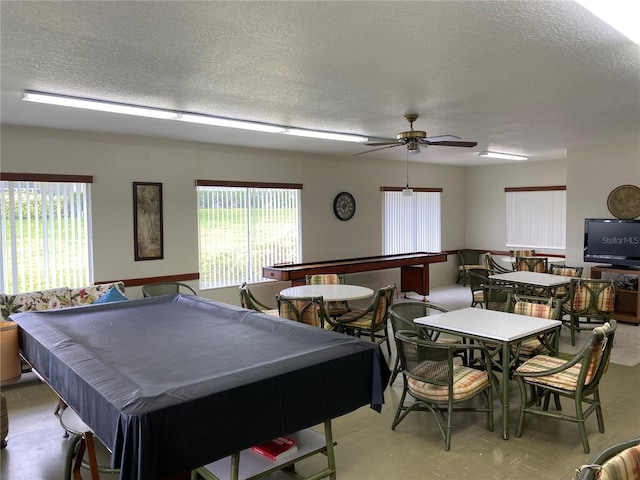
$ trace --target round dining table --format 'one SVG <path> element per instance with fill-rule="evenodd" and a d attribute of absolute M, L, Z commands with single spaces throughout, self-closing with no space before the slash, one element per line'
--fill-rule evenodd
<path fill-rule="evenodd" d="M 322 297 L 325 302 L 341 301 L 348 301 L 368 298 L 374 295 L 374 291 L 370 288 L 361 286 L 344 284 L 318 284 L 316 285 L 303 285 L 290 287 L 281 291 L 280 294 L 286 297 Z"/>

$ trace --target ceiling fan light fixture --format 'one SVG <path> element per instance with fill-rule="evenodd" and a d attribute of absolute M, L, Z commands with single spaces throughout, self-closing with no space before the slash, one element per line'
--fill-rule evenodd
<path fill-rule="evenodd" d="M 482 157 L 488 157 L 501 159 L 521 161 L 527 160 L 529 158 L 526 156 L 514 154 L 498 152 L 488 151 L 481 151 L 478 155 Z"/>
<path fill-rule="evenodd" d="M 365 137 L 357 135 L 337 133 L 327 132 L 312 130 L 292 128 L 287 128 L 282 133 L 290 135 L 315 138 L 333 140 L 360 143 L 368 142 L 368 137 Z"/>
<path fill-rule="evenodd" d="M 54 94 L 25 90 L 22 100 L 31 102 L 62 106 L 114 113 L 123 114 L 162 119 L 175 119 L 178 114 L 174 111 L 112 102 Z"/>

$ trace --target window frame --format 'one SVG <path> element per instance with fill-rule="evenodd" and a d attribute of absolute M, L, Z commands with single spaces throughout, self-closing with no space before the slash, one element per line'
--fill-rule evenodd
<path fill-rule="evenodd" d="M 418 236 L 416 233 L 418 229 L 427 227 L 426 223 L 421 226 L 419 221 L 413 223 L 409 226 L 411 238 L 409 240 L 412 246 L 410 251 L 397 252 L 391 249 L 389 244 L 388 219 L 387 210 L 388 206 L 387 201 L 387 193 L 399 193 L 401 196 L 406 187 L 396 187 L 384 186 L 379 189 L 383 192 L 382 199 L 382 214 L 383 218 L 382 222 L 383 226 L 382 239 L 382 251 L 383 255 L 387 255 L 418 252 L 439 253 L 442 248 L 442 198 L 443 188 L 437 188 L 415 187 L 412 188 L 413 193 L 411 197 L 401 197 L 407 199 L 412 198 L 414 201 L 411 207 L 412 213 L 411 218 L 415 221 L 416 217 L 415 209 L 420 207 L 415 205 L 415 200 L 420 197 L 416 194 L 425 193 L 437 193 L 437 238 L 427 241 L 422 244 L 418 243 Z M 399 238 L 395 242 L 401 242 L 404 240 Z M 423 246 L 432 244 L 432 248 Z M 397 228 L 397 231 L 403 231 L 402 228 Z M 432 204 L 431 208 L 436 207 Z"/>
<path fill-rule="evenodd" d="M 505 187 L 505 247 L 510 248 L 527 248 L 551 250 L 566 250 L 566 185 L 561 185 L 549 186 Z M 533 199 L 536 193 L 543 194 L 549 192 L 564 192 L 564 212 L 553 211 L 554 215 L 549 215 L 550 208 L 557 210 L 557 205 L 547 208 L 542 214 L 538 215 L 536 211 L 540 204 L 552 204 L 554 200 L 549 194 L 546 198 Z M 520 193 L 529 194 L 530 199 L 518 198 L 519 205 L 513 205 L 514 201 L 510 200 L 510 195 Z M 520 222 L 516 228 L 513 220 L 520 214 L 529 216 L 525 223 Z M 529 241 L 524 234 L 538 231 L 538 237 Z M 555 227 L 549 225 L 550 221 L 555 223 Z"/>
<path fill-rule="evenodd" d="M 244 274 L 242 279 L 234 279 L 223 284 L 217 284 L 212 281 L 208 281 L 209 275 L 203 270 L 202 255 L 203 248 L 200 221 L 200 187 L 212 187 L 235 188 L 246 189 L 245 195 L 249 196 L 252 190 L 259 189 L 286 190 L 297 190 L 297 197 L 296 201 L 297 205 L 297 233 L 296 258 L 292 260 L 295 264 L 300 261 L 302 253 L 302 236 L 301 225 L 302 197 L 301 192 L 304 184 L 294 183 L 268 182 L 213 180 L 198 179 L 196 182 L 196 194 L 198 197 L 197 205 L 198 213 L 198 264 L 201 290 L 220 288 L 238 285 L 245 281 L 251 283 L 255 283 L 261 281 L 273 281 L 260 276 L 253 278 L 251 274 L 252 264 L 250 260 L 247 261 L 247 270 Z M 253 233 L 250 228 L 250 221 L 251 205 L 247 204 L 245 207 L 246 211 L 247 225 L 247 257 L 251 259 Z M 262 267 L 268 265 L 262 265 L 259 270 L 262 271 Z"/>
<path fill-rule="evenodd" d="M 15 225 L 13 221 L 9 225 L 10 232 L 6 231 L 6 214 L 3 197 L 2 201 L 3 223 L 1 229 L 0 248 L 4 253 L 8 249 L 12 250 L 11 256 L 12 262 L 11 272 L 12 276 L 10 282 L 12 286 L 12 292 L 8 292 L 8 283 L 4 281 L 6 274 L 4 260 L 0 264 L 0 290 L 13 294 L 20 293 L 24 284 L 27 291 L 34 291 L 54 288 L 67 287 L 74 288 L 94 283 L 93 246 L 92 209 L 92 197 L 91 186 L 93 182 L 93 175 L 25 173 L 0 172 L 0 181 L 9 183 L 9 196 L 13 197 L 12 183 L 19 182 L 44 184 L 51 183 L 63 183 L 84 184 L 85 193 L 83 197 L 84 229 L 86 252 L 86 257 L 81 263 L 86 263 L 86 278 L 81 280 L 76 279 L 79 284 L 70 281 L 71 277 L 63 278 L 65 285 L 55 285 L 48 282 L 52 279 L 47 273 L 43 282 L 34 288 L 32 282 L 31 286 L 26 286 L 25 282 L 18 280 L 18 276 L 26 274 L 20 272 L 17 262 L 17 250 Z M 34 223 L 38 223 L 36 218 Z"/>

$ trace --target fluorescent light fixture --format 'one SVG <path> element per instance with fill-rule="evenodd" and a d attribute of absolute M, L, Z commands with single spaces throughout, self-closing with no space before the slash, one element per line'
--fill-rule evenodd
<path fill-rule="evenodd" d="M 174 118 L 177 120 L 194 123 L 242 129 L 272 133 L 285 133 L 285 128 L 278 126 L 253 122 L 240 121 L 205 115 L 183 113 L 185 114 L 179 114 Z"/>
<path fill-rule="evenodd" d="M 170 110 L 166 110 L 96 100 L 45 93 L 29 91 L 24 92 L 23 100 L 32 102 L 71 107 L 91 110 L 139 116 L 162 119 L 172 119 L 176 118 L 176 112 Z"/>
<path fill-rule="evenodd" d="M 496 152 L 488 151 L 482 151 L 484 152 L 479 152 L 478 156 L 487 157 L 511 160 L 518 160 L 520 161 L 529 159 L 527 156 L 513 154 Z"/>
<path fill-rule="evenodd" d="M 290 128 L 284 126 L 255 122 L 237 120 L 209 115 L 155 108 L 70 96 L 25 90 L 22 100 L 41 103 L 115 113 L 133 115 L 153 118 L 175 120 L 192 123 L 250 130 L 271 133 L 277 133 L 316 138 L 360 143 L 368 141 L 367 137 L 357 135 L 325 132 L 313 130 Z"/>
<path fill-rule="evenodd" d="M 592 13 L 630 39 L 640 46 L 640 2 L 637 0 L 575 0 L 581 5 Z"/>
<path fill-rule="evenodd" d="M 350 142 L 361 143 L 368 141 L 368 137 L 358 136 L 360 135 L 344 134 L 302 129 L 290 128 L 283 133 L 291 135 L 298 136 L 333 140 Z"/>

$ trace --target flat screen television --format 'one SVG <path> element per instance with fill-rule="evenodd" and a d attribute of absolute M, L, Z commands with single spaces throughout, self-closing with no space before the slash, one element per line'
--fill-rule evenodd
<path fill-rule="evenodd" d="M 585 219 L 584 244 L 584 261 L 597 263 L 610 264 L 614 267 L 623 268 L 640 267 L 640 220 L 604 219 Z"/>

